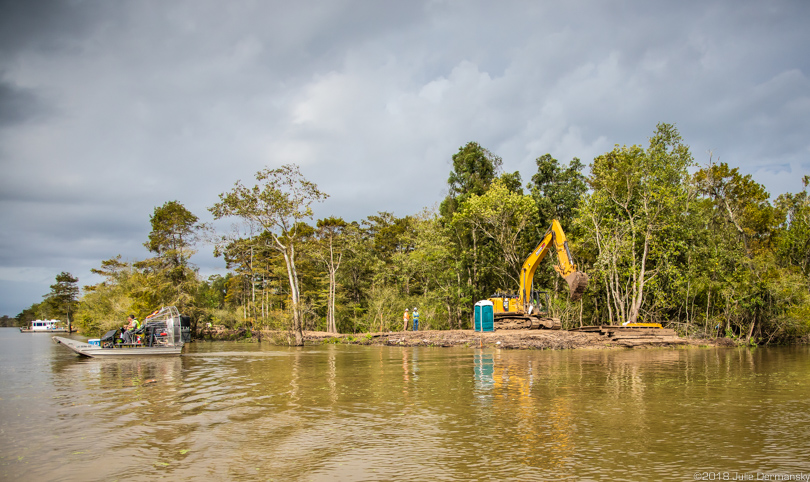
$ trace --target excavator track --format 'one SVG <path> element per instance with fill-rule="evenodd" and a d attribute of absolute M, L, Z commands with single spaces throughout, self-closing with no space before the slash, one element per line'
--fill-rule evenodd
<path fill-rule="evenodd" d="M 494 319 L 494 330 L 524 329 L 540 329 L 561 330 L 561 323 L 558 318 L 534 316 L 528 315 L 519 315 L 507 314 L 507 316 L 498 316 L 503 314 L 497 313 Z"/>

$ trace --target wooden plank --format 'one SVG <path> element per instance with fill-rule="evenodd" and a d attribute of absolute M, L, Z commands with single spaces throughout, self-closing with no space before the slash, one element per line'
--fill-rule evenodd
<path fill-rule="evenodd" d="M 617 330 L 609 331 L 606 333 L 610 336 L 678 336 L 673 330 L 662 330 L 658 330 L 632 331 L 627 331 Z"/>
<path fill-rule="evenodd" d="M 667 338 L 617 338 L 612 340 L 617 342 L 624 341 L 629 341 L 643 343 L 666 343 L 670 342 L 679 341 L 679 339 Z"/>

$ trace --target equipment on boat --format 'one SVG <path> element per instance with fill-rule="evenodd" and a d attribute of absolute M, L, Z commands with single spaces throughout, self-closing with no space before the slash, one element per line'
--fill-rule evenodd
<path fill-rule="evenodd" d="M 156 311 L 147 317 L 140 329 L 130 332 L 132 342 L 124 344 L 123 333 L 118 329 L 110 330 L 100 338 L 98 344 L 81 342 L 76 340 L 56 336 L 52 337 L 55 342 L 64 346 L 80 355 L 91 357 L 117 357 L 155 355 L 177 355 L 181 353 L 184 342 L 183 326 L 188 324 L 188 317 L 182 316 L 175 306 L 168 306 Z"/>

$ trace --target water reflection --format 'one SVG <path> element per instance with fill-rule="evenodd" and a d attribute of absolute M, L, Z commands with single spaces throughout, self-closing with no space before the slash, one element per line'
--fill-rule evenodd
<path fill-rule="evenodd" d="M 144 480 L 163 477 L 223 480 L 357 480 L 494 479 L 537 480 L 563 478 L 606 479 L 688 478 L 695 470 L 753 470 L 810 471 L 810 363 L 808 347 L 758 350 L 642 350 L 542 352 L 462 349 L 336 346 L 290 348 L 232 342 L 191 344 L 185 356 L 171 359 L 84 360 L 50 345 L 0 332 L 0 428 L 1 478 L 12 480 Z"/>
<path fill-rule="evenodd" d="M 475 366 L 475 387 L 479 390 L 488 390 L 494 386 L 494 367 L 493 354 L 491 353 L 477 351 L 473 354 Z"/>

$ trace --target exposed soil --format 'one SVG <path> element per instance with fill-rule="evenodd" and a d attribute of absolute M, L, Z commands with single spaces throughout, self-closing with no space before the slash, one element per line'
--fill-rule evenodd
<path fill-rule="evenodd" d="M 542 330 L 502 330 L 482 333 L 471 330 L 430 330 L 417 332 L 409 331 L 361 334 L 331 334 L 326 332 L 304 331 L 305 344 L 310 345 L 330 343 L 343 344 L 403 346 L 460 347 L 493 347 L 509 349 L 600 349 L 620 347 L 637 347 L 708 346 L 727 346 L 727 339 L 694 339 L 678 338 L 666 341 L 635 341 L 631 344 L 623 343 L 596 333 Z M 197 338 L 205 340 L 226 340 L 249 339 L 287 345 L 292 334 L 287 332 L 271 331 L 224 330 L 208 329 L 199 331 Z"/>

